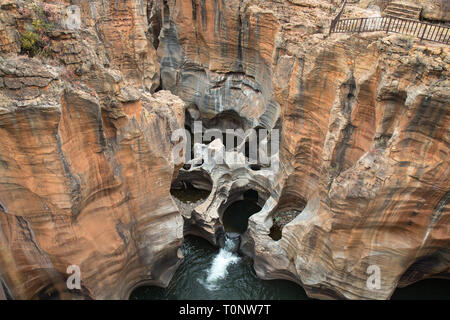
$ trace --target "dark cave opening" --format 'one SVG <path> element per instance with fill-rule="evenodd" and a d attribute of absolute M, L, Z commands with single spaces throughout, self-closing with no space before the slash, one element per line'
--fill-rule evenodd
<path fill-rule="evenodd" d="M 176 198 L 182 202 L 196 202 L 201 200 L 205 200 L 209 195 L 211 191 L 196 188 L 195 186 L 188 182 L 182 182 L 183 186 L 184 187 L 178 188 L 176 188 L 172 187 L 170 191 L 172 196 Z"/>
<path fill-rule="evenodd" d="M 265 200 L 261 198 L 257 191 L 252 189 L 249 189 L 245 191 L 235 192 L 229 199 L 222 209 L 223 210 L 222 219 L 223 225 L 226 232 L 233 232 L 242 234 L 248 229 L 248 219 L 254 214 L 261 210 Z"/>
<path fill-rule="evenodd" d="M 200 142 L 206 145 L 219 138 L 227 151 L 237 150 L 237 147 L 243 144 L 245 137 L 244 135 L 249 126 L 247 119 L 239 115 L 239 113 L 233 110 L 227 110 L 223 111 L 211 118 L 201 118 L 197 105 L 191 104 L 186 111 L 185 122 L 185 128 L 191 135 L 191 149 L 193 148 L 194 142 L 194 130 L 201 130 L 202 138 Z"/>
<path fill-rule="evenodd" d="M 248 126 L 247 120 L 241 116 L 236 111 L 232 110 L 226 110 L 216 115 L 212 118 L 204 121 L 205 127 L 207 129 L 218 129 L 223 132 L 224 132 L 228 129 L 236 130 L 241 129 L 246 130 Z"/>
<path fill-rule="evenodd" d="M 203 200 L 207 199 L 211 192 L 213 183 L 208 174 L 202 171 L 184 172 L 180 171 L 177 178 L 172 183 L 170 192 L 173 197 L 182 202 L 187 203 L 194 203 Z"/>

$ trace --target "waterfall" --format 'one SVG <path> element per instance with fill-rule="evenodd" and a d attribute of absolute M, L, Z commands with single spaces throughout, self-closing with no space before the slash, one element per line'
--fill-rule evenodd
<path fill-rule="evenodd" d="M 233 264 L 237 263 L 240 259 L 238 255 L 234 253 L 238 249 L 239 241 L 239 235 L 231 233 L 227 233 L 224 247 L 220 249 L 219 253 L 215 256 L 210 267 L 207 271 L 207 275 L 206 280 L 199 279 L 200 283 L 204 285 L 207 289 L 212 290 L 216 290 L 220 287 L 217 285 L 217 281 L 225 278 L 228 273 L 228 267 Z"/>

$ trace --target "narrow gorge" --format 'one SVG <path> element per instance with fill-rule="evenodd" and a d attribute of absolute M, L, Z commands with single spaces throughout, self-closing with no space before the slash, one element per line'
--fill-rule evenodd
<path fill-rule="evenodd" d="M 0 0 L 0 298 L 16 299 L 131 299 L 150 297 L 156 299 L 230 299 L 390 299 L 401 288 L 432 279 L 448 294 L 450 275 L 450 113 L 450 44 L 422 40 L 414 36 L 390 32 L 330 33 L 330 26 L 341 8 L 341 0 L 178 0 L 74 1 Z M 450 9 L 443 1 L 410 1 L 422 6 L 423 21 L 448 25 Z M 347 3 L 343 17 L 365 17 L 381 11 L 385 2 L 363 0 Z M 69 266 L 80 268 L 81 288 L 68 289 Z M 379 283 L 374 287 L 369 284 L 372 270 L 379 271 Z"/>

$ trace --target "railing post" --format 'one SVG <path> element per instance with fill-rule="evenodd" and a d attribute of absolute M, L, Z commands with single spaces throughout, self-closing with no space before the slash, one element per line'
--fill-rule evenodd
<path fill-rule="evenodd" d="M 450 28 L 446 26 L 442 26 L 418 21 L 412 21 L 387 15 L 378 19 L 368 18 L 360 18 L 340 19 L 347 0 L 344 0 L 340 11 L 336 17 L 331 21 L 330 28 L 330 34 L 333 32 L 357 32 L 357 33 L 373 31 L 385 31 L 388 35 L 390 31 L 397 33 L 411 34 L 419 39 L 420 41 L 427 40 L 444 43 L 445 44 L 450 44 Z M 378 27 L 378 21 L 380 22 Z"/>
<path fill-rule="evenodd" d="M 347 1 L 348 0 L 343 0 L 342 5 L 338 13 L 331 23 L 330 28 L 329 34 L 336 30 L 334 30 L 338 21 L 339 21 L 342 14 L 346 5 Z"/>
<path fill-rule="evenodd" d="M 389 20 L 388 25 L 386 30 L 386 34 L 388 34 L 390 27 L 392 19 L 392 17 L 389 17 Z"/>
<path fill-rule="evenodd" d="M 329 35 L 334 31 L 335 24 L 335 20 L 333 19 L 330 26 Z"/>
<path fill-rule="evenodd" d="M 420 39 L 422 42 L 427 28 L 428 26 L 428 24 L 425 24 L 425 27 L 421 37 Z"/>

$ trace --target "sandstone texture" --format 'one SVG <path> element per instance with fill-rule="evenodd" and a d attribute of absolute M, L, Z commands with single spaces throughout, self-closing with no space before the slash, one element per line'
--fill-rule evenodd
<path fill-rule="evenodd" d="M 116 8 L 113 2 L 90 2 L 90 7 L 82 8 L 82 30 L 54 29 L 49 36 L 53 58 L 16 56 L 19 45 L 2 46 L 3 54 L 0 60 L 0 281 L 14 299 L 63 298 L 127 299 L 132 287 L 144 282 L 167 285 L 181 258 L 178 250 L 183 238 L 183 221 L 169 193 L 170 186 L 175 167 L 171 154 L 173 144 L 170 138 L 173 131 L 184 126 L 184 102 L 167 91 L 152 92 L 159 84 L 159 66 L 153 46 L 146 38 L 146 5 L 139 2 L 120 2 Z M 67 269 L 72 264 L 80 267 L 82 284 L 81 290 L 69 292 L 66 287 Z M 33 5 L 28 2 L 13 2 L 7 10 L 2 7 L 2 17 L 19 16 L 18 9 Z M 2 43 L 16 43 L 17 29 L 15 34 Z"/>
<path fill-rule="evenodd" d="M 450 22 L 450 2 L 446 0 L 408 0 L 408 2 L 415 4 L 422 7 L 422 17 L 429 20 L 434 20 Z"/>
<path fill-rule="evenodd" d="M 406 36 L 378 34 L 356 35 L 327 35 L 330 12 L 336 12 L 338 6 L 326 1 L 311 2 L 307 5 L 296 1 L 207 1 L 176 1 L 158 2 L 161 9 L 161 33 L 158 54 L 160 58 L 162 86 L 180 96 L 205 121 L 231 111 L 245 119 L 244 126 L 281 130 L 281 166 L 255 173 L 244 166 L 219 165 L 206 161 L 198 170 L 209 172 L 214 182 L 209 198 L 194 210 L 187 220 L 202 229 L 206 238 L 213 242 L 220 238 L 222 212 L 238 190 L 256 189 L 265 202 L 262 210 L 250 218 L 250 226 L 243 238 L 242 250 L 253 258 L 258 276 L 269 279 L 282 278 L 295 281 L 303 286 L 312 298 L 388 299 L 397 286 L 404 286 L 428 276 L 449 278 L 449 173 L 448 163 L 449 113 L 449 50 L 447 46 L 419 43 L 416 39 Z M 304 209 L 295 219 L 284 227 L 281 240 L 275 242 L 269 235 L 274 218 L 280 211 Z M 366 286 L 368 268 L 372 265 L 380 266 L 381 288 L 373 291 Z M 208 148 L 219 148 L 215 140 Z"/>
<path fill-rule="evenodd" d="M 394 0 L 396 2 L 419 7 L 422 8 L 421 17 L 428 20 L 435 21 L 440 21 L 441 23 L 450 21 L 450 2 L 446 0 Z M 392 1 L 378 0 L 362 0 L 358 1 L 348 1 L 350 8 L 355 4 L 360 6 L 366 8 L 377 6 L 382 10 Z"/>
<path fill-rule="evenodd" d="M 430 277 L 450 278 L 450 190 L 449 163 L 450 47 L 419 41 L 413 37 L 381 33 L 328 35 L 328 28 L 342 1 L 260 0 L 178 0 L 82 1 L 77 4 L 81 10 L 81 29 L 69 29 L 62 24 L 46 33 L 49 54 L 32 57 L 21 54 L 21 36 L 36 16 L 32 1 L 0 0 L 0 284 L 13 299 L 75 298 L 126 299 L 134 287 L 144 284 L 167 285 L 182 257 L 178 250 L 185 234 L 197 234 L 220 246 L 224 238 L 222 216 L 227 207 L 249 190 L 257 191 L 261 211 L 249 218 L 249 228 L 242 236 L 240 251 L 253 258 L 257 276 L 266 279 L 287 279 L 302 285 L 311 298 L 388 299 L 396 288 Z M 269 152 L 270 165 L 246 163 L 245 138 L 236 149 L 227 150 L 220 139 L 193 145 L 196 157 L 182 168 L 172 154 L 176 144 L 170 137 L 177 128 L 192 127 L 195 120 L 201 120 L 206 128 L 268 129 L 269 135 L 258 140 L 260 145 L 271 145 L 278 140 L 279 152 Z M 170 195 L 171 184 L 184 180 L 211 192 L 205 201 L 186 206 L 177 205 Z M 281 240 L 273 240 L 269 232 L 280 212 L 301 212 L 283 227 Z M 78 265 L 82 273 L 82 290 L 66 290 L 67 266 Z M 379 266 L 382 284 L 378 290 L 367 287 L 368 266 Z M 44 1 L 63 17 L 68 2 Z M 360 4 L 349 4 L 349 11 L 362 16 L 368 11 Z M 428 18 L 445 21 L 445 13 Z"/>

